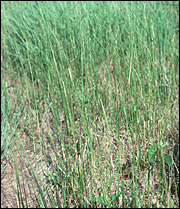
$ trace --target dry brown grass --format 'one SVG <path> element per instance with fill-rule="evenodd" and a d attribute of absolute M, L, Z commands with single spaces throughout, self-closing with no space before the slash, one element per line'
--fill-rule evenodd
<path fill-rule="evenodd" d="M 83 165 L 86 169 L 89 160 L 86 154 L 88 138 L 83 129 L 81 122 L 76 113 L 77 117 L 75 121 L 76 131 L 71 133 L 71 136 L 67 136 L 67 128 L 63 114 L 59 112 L 59 130 L 61 130 L 61 134 L 57 134 L 58 130 L 54 123 L 54 117 L 48 104 L 43 100 L 39 103 L 42 111 L 40 117 L 37 117 L 37 113 L 31 104 L 31 100 L 22 93 L 22 97 L 27 101 L 22 116 L 22 121 L 21 126 L 25 120 L 26 124 L 19 132 L 19 138 L 16 137 L 13 149 L 16 162 L 19 180 L 17 181 L 13 160 L 8 155 L 3 163 L 6 167 L 5 171 L 1 176 L 1 207 L 23 207 L 23 205 L 18 203 L 22 197 L 25 207 L 39 207 L 39 195 L 38 188 L 28 161 L 27 156 L 37 177 L 40 185 L 44 193 L 45 197 L 46 207 L 52 207 L 49 199 L 54 198 L 56 203 L 56 207 L 63 205 L 63 200 L 62 185 L 55 186 L 52 180 L 48 176 L 56 179 L 56 172 L 62 173 L 61 183 L 63 184 L 63 174 L 59 168 L 57 158 L 72 172 L 72 170 L 77 181 L 79 172 L 75 164 L 80 164 L 80 170 L 83 171 Z M 91 172 L 93 176 L 93 180 L 87 169 L 84 174 L 84 188 L 87 205 L 91 205 L 89 200 L 91 185 L 93 189 L 93 194 L 97 197 L 101 195 L 103 188 L 108 188 L 107 182 L 112 182 L 111 187 L 112 193 L 118 192 L 120 186 L 117 182 L 122 182 L 124 186 L 124 196 L 130 207 L 133 200 L 132 187 L 135 181 L 138 181 L 138 186 L 136 193 L 144 190 L 144 196 L 145 200 L 143 206 L 147 208 L 149 200 L 150 207 L 161 207 L 162 198 L 165 195 L 164 190 L 159 193 L 158 189 L 161 184 L 163 189 L 164 179 L 158 177 L 160 172 L 158 167 L 153 167 L 150 172 L 148 171 L 147 154 L 146 148 L 148 144 L 147 136 L 142 133 L 139 141 L 142 159 L 141 166 L 134 164 L 132 165 L 132 160 L 134 156 L 137 158 L 138 145 L 133 143 L 131 134 L 128 127 L 124 126 L 117 133 L 113 127 L 106 126 L 106 122 L 110 120 L 111 114 L 106 115 L 104 112 L 104 117 L 100 118 L 92 118 L 97 123 L 91 126 L 90 135 L 94 149 L 93 154 Z M 173 153 L 177 163 L 178 150 L 179 130 L 178 126 L 174 126 L 174 131 L 169 130 L 167 137 L 171 143 L 166 153 Z M 70 175 L 68 187 L 71 188 L 72 194 L 68 194 L 68 188 L 66 193 L 66 204 L 70 207 L 74 207 L 78 205 L 78 189 Z M 82 157 L 78 152 L 73 155 L 67 155 L 67 150 L 70 150 L 70 141 L 74 142 L 74 150 L 81 139 L 83 153 Z M 166 116 L 162 116 L 156 124 L 156 129 L 154 137 L 158 140 L 159 133 L 164 124 L 163 118 Z M 101 67 L 99 68 L 102 82 L 110 82 L 109 85 L 113 87 L 113 76 L 108 80 L 103 80 L 107 77 L 101 73 Z M 144 188 L 144 184 L 147 173 L 149 173 L 150 177 L 149 185 Z M 171 176 L 173 183 L 180 185 L 177 182 L 179 175 L 176 171 L 176 176 Z M 170 185 L 171 193 L 169 201 L 176 199 L 172 196 L 174 187 Z M 57 143 L 62 135 L 65 143 Z M 118 204 L 122 205 L 122 198 L 120 195 Z M 110 62 L 110 70 L 113 72 L 112 60 Z M 20 139 L 26 151 L 26 156 L 20 142 Z M 21 84 L 17 83 L 15 87 L 22 88 Z M 14 93 L 14 100 L 18 103 L 16 95 Z M 144 121 L 144 127 L 149 126 L 142 117 Z M 163 114 L 172 114 L 165 110 Z M 154 140 L 153 137 L 150 141 L 153 145 Z M 166 169 L 168 177 L 170 170 Z M 78 106 L 74 109 L 78 113 Z M 175 119 L 177 119 L 178 106 Z M 137 138 L 135 132 L 133 138 Z M 178 203 L 174 202 L 175 206 Z"/>

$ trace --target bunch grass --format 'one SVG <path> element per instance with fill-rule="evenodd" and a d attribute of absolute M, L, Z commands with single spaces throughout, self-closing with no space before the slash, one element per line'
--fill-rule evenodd
<path fill-rule="evenodd" d="M 5 100 L 11 110 L 1 124 L 4 128 L 1 140 L 6 143 L 7 136 L 12 138 L 12 143 L 7 145 L 8 152 L 12 153 L 12 160 L 16 176 L 14 186 L 17 195 L 18 207 L 112 207 L 179 207 L 178 191 L 179 183 L 178 179 L 179 173 L 177 162 L 178 154 L 175 150 L 178 145 L 179 117 L 179 108 L 178 104 L 179 88 L 179 2 L 87 2 L 19 2 L 2 2 L 1 43 L 2 51 L 1 56 L 2 64 L 1 73 L 4 89 L 11 85 L 11 91 L 0 90 L 3 104 L 1 114 L 5 115 Z M 154 165 L 148 157 L 155 143 L 157 148 Z M 12 123 L 15 133 L 11 129 L 7 131 L 5 121 L 12 122 L 17 117 L 19 122 Z M 173 164 L 168 166 L 164 158 L 165 154 L 171 156 Z M 6 154 L 1 157 L 1 167 L 6 158 Z M 165 149 L 160 149 L 164 144 L 169 144 Z"/>

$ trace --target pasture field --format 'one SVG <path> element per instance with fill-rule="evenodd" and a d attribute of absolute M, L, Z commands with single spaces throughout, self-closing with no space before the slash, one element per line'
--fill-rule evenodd
<path fill-rule="evenodd" d="M 175 208 L 179 207 L 179 1 L 153 1 L 97 2 L 23 1 L 1 1 L 1 8 L 1 207 L 16 207 L 20 208 L 35 207 L 39 208 L 82 207 L 92 208 L 105 207 L 125 207 L 129 208 L 142 207 L 171 207 Z"/>

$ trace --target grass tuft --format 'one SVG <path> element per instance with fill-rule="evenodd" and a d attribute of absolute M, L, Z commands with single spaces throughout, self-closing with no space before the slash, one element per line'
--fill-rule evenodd
<path fill-rule="evenodd" d="M 179 207 L 179 71 L 179 2 L 164 2 L 160 1 L 152 2 L 81 2 L 15 1 L 13 2 L 2 2 L 1 41 L 2 52 L 1 57 L 2 64 L 1 71 L 2 80 L 1 89 L 1 151 L 2 207 L 74 207 Z"/>

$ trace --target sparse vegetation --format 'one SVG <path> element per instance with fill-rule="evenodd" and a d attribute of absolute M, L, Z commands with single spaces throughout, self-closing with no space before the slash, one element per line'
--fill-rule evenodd
<path fill-rule="evenodd" d="M 2 1 L 1 6 L 1 113 L 1 207 L 77 207 L 179 207 L 179 59 L 179 2 L 156 1 L 152 2 L 98 2 L 14 1 L 8 2 Z"/>

